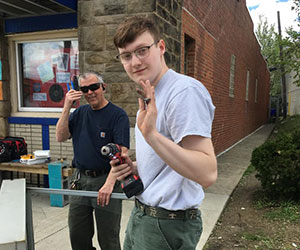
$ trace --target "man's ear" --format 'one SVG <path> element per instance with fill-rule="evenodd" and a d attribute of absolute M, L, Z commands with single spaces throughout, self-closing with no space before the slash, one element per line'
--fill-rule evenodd
<path fill-rule="evenodd" d="M 102 83 L 102 88 L 104 92 L 106 88 L 106 83 Z"/>

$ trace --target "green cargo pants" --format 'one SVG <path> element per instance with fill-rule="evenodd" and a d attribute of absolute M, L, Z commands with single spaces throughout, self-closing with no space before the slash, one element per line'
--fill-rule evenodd
<path fill-rule="evenodd" d="M 68 217 L 69 229 L 71 244 L 73 250 L 90 250 L 95 249 L 92 245 L 92 240 L 94 233 L 94 224 L 93 213 L 94 211 L 97 230 L 97 236 L 99 244 L 102 250 L 120 250 L 120 242 L 119 238 L 120 224 L 122 209 L 122 200 L 112 199 L 111 198 L 108 206 L 102 207 L 97 205 L 97 198 L 71 196 L 70 199 L 69 215 Z M 104 175 L 96 177 L 89 177 L 81 174 L 80 183 L 82 190 L 93 191 L 98 191 L 105 182 L 107 175 Z M 121 192 L 120 184 L 117 182 L 114 188 L 113 192 Z"/>
<path fill-rule="evenodd" d="M 152 217 L 146 214 L 141 210 L 136 207 L 134 207 L 128 223 L 124 245 L 124 250 L 170 250 L 195 250 L 202 232 L 202 223 L 201 214 L 199 209 L 195 219 L 189 219 L 178 220 L 170 219 L 163 219 Z"/>

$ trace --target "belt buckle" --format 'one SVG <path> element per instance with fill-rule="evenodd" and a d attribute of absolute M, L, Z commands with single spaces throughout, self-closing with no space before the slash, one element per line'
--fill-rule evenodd
<path fill-rule="evenodd" d="M 85 175 L 92 177 L 94 176 L 94 172 L 91 170 L 85 170 Z"/>
<path fill-rule="evenodd" d="M 170 219 L 176 219 L 177 215 L 178 214 L 173 213 L 169 213 L 168 216 Z"/>

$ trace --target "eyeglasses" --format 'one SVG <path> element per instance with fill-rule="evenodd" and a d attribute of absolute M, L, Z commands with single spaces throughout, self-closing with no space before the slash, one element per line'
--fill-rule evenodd
<path fill-rule="evenodd" d="M 139 48 L 132 52 L 125 52 L 116 56 L 116 58 L 120 60 L 122 64 L 126 64 L 130 62 L 132 59 L 132 53 L 134 53 L 137 58 L 142 59 L 143 59 L 149 56 L 149 51 L 151 47 L 159 42 L 160 41 L 157 41 L 152 44 L 148 46 L 144 46 Z"/>
<path fill-rule="evenodd" d="M 95 91 L 100 88 L 101 83 L 97 82 L 99 83 L 94 83 L 87 86 L 84 86 L 80 87 L 80 90 L 84 93 L 88 93 L 89 90 L 94 91 Z"/>

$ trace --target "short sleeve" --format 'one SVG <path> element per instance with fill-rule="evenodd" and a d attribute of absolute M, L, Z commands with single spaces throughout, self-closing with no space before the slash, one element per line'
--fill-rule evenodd
<path fill-rule="evenodd" d="M 178 144 L 185 136 L 192 135 L 197 135 L 209 138 L 211 138 L 212 123 L 213 121 L 215 108 L 213 104 L 210 96 L 207 90 L 202 86 L 189 86 L 172 98 L 167 107 L 166 118 L 168 129 L 170 133 L 173 140 Z"/>
<path fill-rule="evenodd" d="M 130 136 L 129 132 L 130 130 L 130 126 L 129 119 L 126 113 L 124 111 L 118 118 L 114 127 L 113 132 L 113 141 L 118 144 L 124 146 L 128 148 L 130 147 Z"/>

